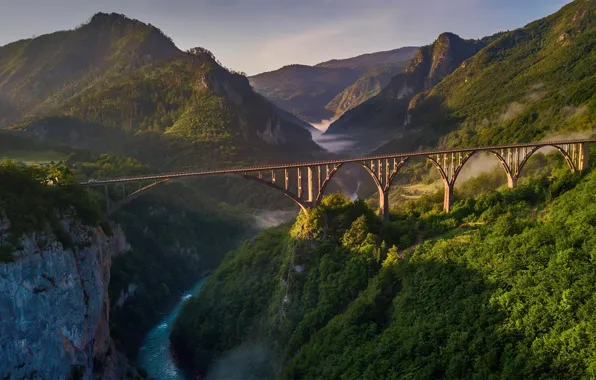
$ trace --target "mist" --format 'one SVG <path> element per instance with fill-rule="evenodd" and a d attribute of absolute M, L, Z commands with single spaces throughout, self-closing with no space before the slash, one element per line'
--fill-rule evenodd
<path fill-rule="evenodd" d="M 298 215 L 298 209 L 287 209 L 285 210 L 278 210 L 270 211 L 266 210 L 260 211 L 253 216 L 255 220 L 256 227 L 260 230 L 275 227 L 292 220 Z"/>
<path fill-rule="evenodd" d="M 562 133 L 558 132 L 553 132 L 546 135 L 540 142 L 558 141 L 586 139 L 590 138 L 594 135 L 594 131 L 585 131 L 581 132 L 566 132 Z M 554 147 L 549 146 L 538 149 L 538 151 L 544 154 L 549 154 L 558 150 Z"/>
<path fill-rule="evenodd" d="M 341 153 L 345 152 L 356 145 L 357 142 L 348 138 L 347 136 L 343 135 L 335 135 L 331 136 L 322 134 L 323 132 L 312 131 L 312 137 L 313 141 L 326 150 L 332 153 Z"/>
<path fill-rule="evenodd" d="M 584 131 L 580 132 L 553 132 L 546 135 L 541 141 L 542 142 L 554 141 L 571 140 L 588 139 L 596 134 L 594 131 Z M 581 107 L 573 110 L 572 112 L 582 112 Z"/>
<path fill-rule="evenodd" d="M 276 368 L 276 358 L 271 349 L 262 344 L 245 344 L 230 351 L 214 363 L 211 370 L 205 377 L 206 380 L 227 380 L 250 379 L 271 379 L 275 378 Z"/>
<path fill-rule="evenodd" d="M 321 132 L 325 132 L 329 127 L 336 119 L 337 118 L 332 118 L 328 119 L 324 119 L 322 120 L 318 123 L 312 123 L 310 124 Z"/>
<path fill-rule="evenodd" d="M 463 167 L 457 179 L 460 184 L 472 178 L 474 178 L 485 173 L 490 173 L 500 169 L 505 177 L 505 172 L 497 158 L 492 153 L 484 152 L 480 152 L 470 158 Z"/>

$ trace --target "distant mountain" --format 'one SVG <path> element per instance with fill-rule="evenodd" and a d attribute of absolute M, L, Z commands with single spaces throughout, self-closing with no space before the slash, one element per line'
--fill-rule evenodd
<path fill-rule="evenodd" d="M 416 48 L 407 47 L 390 51 L 367 54 L 352 58 L 324 62 L 314 66 L 296 65 L 286 66 L 278 70 L 260 74 L 250 77 L 250 82 L 254 89 L 265 96 L 278 106 L 310 123 L 318 123 L 325 119 L 330 119 L 373 96 L 387 83 L 388 72 L 395 73 L 403 71 L 415 53 Z"/>
<path fill-rule="evenodd" d="M 376 136 L 376 143 L 395 138 L 379 151 L 411 150 L 423 146 L 458 146 L 521 142 L 564 136 L 577 132 L 593 133 L 596 127 L 596 57 L 593 50 L 596 45 L 596 2 L 589 0 L 575 0 L 556 13 L 514 31 L 503 33 L 478 41 L 462 41 L 444 35 L 435 53 L 422 49 L 408 72 L 394 77 L 391 83 L 376 97 L 348 112 L 329 128 L 329 133 L 358 135 L 365 131 L 367 137 Z"/>
<path fill-rule="evenodd" d="M 365 135 L 363 143 L 375 147 L 389 137 L 403 132 L 404 127 L 408 125 L 408 108 L 414 103 L 435 85 L 448 75 L 467 59 L 486 46 L 488 40 L 465 40 L 452 33 L 442 33 L 433 44 L 420 48 L 404 73 L 393 76 L 388 85 L 377 95 L 343 114 L 338 120 L 331 124 L 326 134 L 350 134 L 356 136 Z"/>
<path fill-rule="evenodd" d="M 361 76 L 352 84 L 345 89 L 326 105 L 326 109 L 334 113 L 337 118 L 347 111 L 363 103 L 367 100 L 378 94 L 391 80 L 393 76 L 404 71 L 409 63 L 404 61 L 398 64 L 384 66 L 372 69 Z"/>
<path fill-rule="evenodd" d="M 335 59 L 317 64 L 315 67 L 338 68 L 349 68 L 359 70 L 366 72 L 385 66 L 389 66 L 398 65 L 409 62 L 418 50 L 418 47 L 404 47 L 388 51 L 384 51 L 360 55 L 355 57 L 344 59 Z"/>
<path fill-rule="evenodd" d="M 0 105 L 11 110 L 3 120 L 4 125 L 11 124 L 10 129 L 44 141 L 59 142 L 92 150 L 133 156 L 156 166 L 205 165 L 228 165 L 267 159 L 288 160 L 320 153 L 321 149 L 313 142 L 304 122 L 281 110 L 253 91 L 246 77 L 228 71 L 219 64 L 210 52 L 200 48 L 183 53 L 155 27 L 115 14 L 97 14 L 90 22 L 75 30 L 62 32 L 14 43 L 1 48 Z"/>
<path fill-rule="evenodd" d="M 334 68 L 316 67 L 301 65 L 289 65 L 275 71 L 260 74 L 250 77 L 250 83 L 255 90 L 266 97 L 279 107 L 295 115 L 308 122 L 315 123 L 333 117 L 334 113 L 324 107 L 339 93 L 359 78 L 362 73 L 360 70 L 347 68 Z"/>

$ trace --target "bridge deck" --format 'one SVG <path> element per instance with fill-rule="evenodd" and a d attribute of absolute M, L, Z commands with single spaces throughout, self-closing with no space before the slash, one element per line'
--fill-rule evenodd
<path fill-rule="evenodd" d="M 501 149 L 520 148 L 531 148 L 551 146 L 559 146 L 568 144 L 587 143 L 595 143 L 596 139 L 584 139 L 580 140 L 551 141 L 534 143 L 502 145 L 479 147 L 474 147 L 449 150 L 441 150 L 421 151 L 405 153 L 399 153 L 351 158 L 285 164 L 230 168 L 163 173 L 162 174 L 144 175 L 92 181 L 82 182 L 81 185 L 88 186 L 95 186 L 118 183 L 147 181 L 212 175 L 225 174 L 232 174 L 263 171 L 291 169 L 312 166 L 340 164 L 386 159 L 427 156 L 437 154 L 472 152 L 473 151 L 492 151 Z"/>

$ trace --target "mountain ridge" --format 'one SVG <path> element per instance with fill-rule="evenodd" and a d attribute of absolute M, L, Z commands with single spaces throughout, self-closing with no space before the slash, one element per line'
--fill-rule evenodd
<path fill-rule="evenodd" d="M 130 155 L 152 164 L 185 165 L 198 162 L 220 165 L 234 161 L 243 162 L 255 160 L 290 160 L 299 155 L 323 154 L 323 150 L 315 144 L 302 121 L 286 113 L 252 90 L 246 77 L 223 68 L 208 50 L 199 47 L 183 53 L 157 28 L 119 14 L 98 13 L 89 22 L 74 30 L 60 32 L 1 47 L 0 51 L 11 51 L 12 56 L 0 61 L 0 106 L 11 108 L 18 103 L 11 116 L 2 121 L 5 127 L 9 124 L 12 131 L 44 141 L 65 143 L 97 152 Z M 46 59 L 49 49 L 54 51 L 53 60 L 44 66 L 38 61 Z M 23 63 L 22 57 L 33 57 L 36 52 L 39 59 Z M 93 61 L 94 55 L 108 53 L 98 62 Z M 53 42 L 39 47 L 41 41 Z M 78 58 L 73 65 L 71 57 Z M 155 157 L 158 150 L 162 157 Z"/>
<path fill-rule="evenodd" d="M 398 139 L 384 147 L 383 151 L 433 145 L 450 147 L 536 141 L 550 136 L 581 132 L 589 136 L 596 127 L 596 76 L 593 69 L 596 65 L 596 58 L 593 47 L 596 42 L 596 3 L 589 0 L 575 0 L 554 13 L 518 29 L 497 35 L 482 49 L 445 78 L 423 97 L 412 103 L 408 110 L 408 128 L 415 132 L 409 135 L 409 146 Z"/>
<path fill-rule="evenodd" d="M 388 81 L 382 70 L 378 72 L 381 68 L 395 72 L 403 71 L 413 54 L 414 48 L 406 47 L 388 51 L 365 54 L 350 58 L 327 61 L 312 66 L 297 64 L 287 65 L 279 69 L 255 75 L 249 78 L 254 89 L 266 97 L 278 106 L 308 122 L 317 124 L 324 120 L 336 117 L 347 109 L 364 101 L 377 93 Z M 376 84 L 367 86 L 367 80 Z"/>
<path fill-rule="evenodd" d="M 331 124 L 325 134 L 334 135 L 352 134 L 365 148 L 371 150 L 381 144 L 389 137 L 398 137 L 404 133 L 405 127 L 409 124 L 408 113 L 412 101 L 424 96 L 424 92 L 430 89 L 486 44 L 485 40 L 465 40 L 452 33 L 442 33 L 432 44 L 419 48 L 405 71 L 392 77 L 387 85 L 376 95 L 354 108 L 347 111 L 337 120 Z"/>

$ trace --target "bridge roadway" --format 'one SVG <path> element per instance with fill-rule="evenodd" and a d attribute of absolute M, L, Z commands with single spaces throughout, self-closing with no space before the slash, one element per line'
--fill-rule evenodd
<path fill-rule="evenodd" d="M 253 166 L 249 167 L 231 168 L 164 173 L 160 174 L 135 176 L 101 180 L 94 180 L 79 183 L 84 186 L 93 186 L 129 182 L 152 181 L 167 179 L 182 178 L 211 175 L 232 174 L 239 174 L 251 172 L 278 170 L 315 166 L 332 165 L 389 159 L 400 158 L 425 157 L 431 155 L 438 155 L 443 154 L 489 151 L 514 148 L 532 148 L 538 146 L 544 147 L 549 146 L 559 146 L 567 144 L 588 143 L 595 143 L 596 139 L 586 139 L 582 140 L 574 140 L 558 141 L 524 144 L 502 145 L 479 147 L 475 147 L 450 150 L 436 150 L 368 156 L 353 158 L 296 163 L 272 165 Z"/>
<path fill-rule="evenodd" d="M 443 180 L 445 187 L 444 209 L 448 212 L 451 206 L 454 184 L 465 163 L 474 155 L 481 152 L 487 152 L 496 156 L 507 174 L 509 188 L 515 187 L 522 170 L 529 157 L 540 149 L 549 146 L 558 150 L 564 157 L 571 171 L 581 171 L 588 167 L 589 153 L 589 143 L 595 143 L 596 139 L 575 139 L 577 140 L 548 141 L 532 143 L 501 145 L 444 150 L 436 150 L 389 154 L 350 158 L 296 163 L 202 170 L 193 170 L 98 180 L 91 180 L 79 183 L 85 187 L 105 186 L 113 184 L 152 181 L 153 183 L 138 190 L 131 194 L 112 208 L 108 207 L 109 214 L 144 192 L 169 180 L 221 174 L 239 174 L 250 180 L 255 180 L 281 191 L 305 211 L 319 204 L 327 185 L 336 172 L 345 164 L 356 163 L 362 166 L 372 177 L 379 191 L 381 216 L 388 219 L 388 195 L 392 181 L 403 165 L 411 158 L 422 157 L 431 161 L 438 170 Z M 277 171 L 284 171 L 279 181 Z M 305 169 L 307 175 L 303 176 Z"/>

